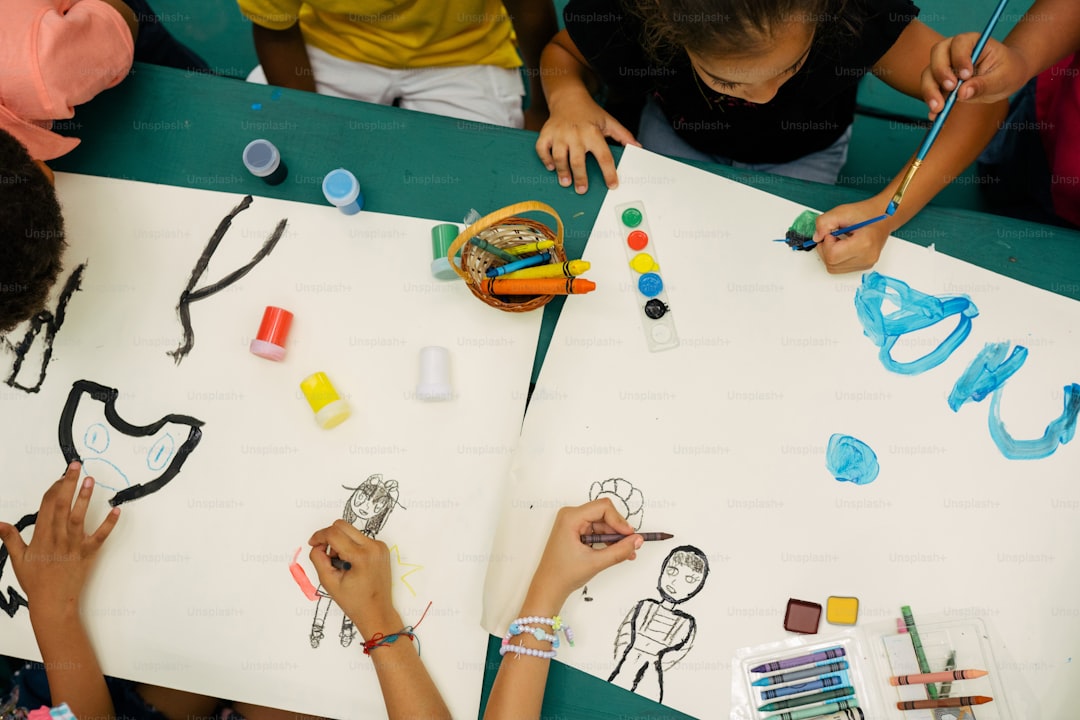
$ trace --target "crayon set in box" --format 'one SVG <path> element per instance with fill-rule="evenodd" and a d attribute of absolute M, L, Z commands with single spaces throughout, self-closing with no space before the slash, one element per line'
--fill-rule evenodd
<path fill-rule="evenodd" d="M 892 685 L 889 678 L 922 672 L 910 634 L 898 631 L 896 621 L 883 621 L 832 633 L 793 637 L 736 651 L 732 672 L 731 720 L 1021 720 L 1011 710 L 994 655 L 992 641 L 982 618 L 919 617 L 917 626 L 924 659 L 931 672 L 941 672 L 951 665 L 955 670 L 976 669 L 988 671 L 981 677 L 955 680 L 946 686 L 935 682 L 933 692 L 937 697 L 993 697 L 991 703 L 949 708 L 900 710 L 897 703 L 931 698 L 928 684 Z"/>

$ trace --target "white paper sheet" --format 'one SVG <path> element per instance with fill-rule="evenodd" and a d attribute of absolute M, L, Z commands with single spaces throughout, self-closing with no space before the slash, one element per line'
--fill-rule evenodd
<path fill-rule="evenodd" d="M 858 319 L 853 302 L 860 275 L 828 276 L 815 253 L 795 253 L 777 239 L 804 207 L 635 148 L 627 148 L 619 165 L 620 189 L 609 193 L 585 252 L 598 290 L 565 308 L 548 352 L 515 458 L 486 587 L 485 628 L 499 636 L 516 613 L 558 507 L 586 502 L 592 483 L 619 476 L 644 495 L 643 531 L 672 531 L 674 541 L 646 544 L 636 561 L 604 572 L 571 598 L 562 613 L 577 633 L 577 648 L 560 650 L 559 660 L 606 680 L 616 666 L 615 639 L 619 624 L 635 602 L 659 598 L 657 585 L 663 559 L 675 545 L 695 545 L 707 554 L 710 572 L 699 595 L 678 606 L 698 621 L 693 650 L 664 676 L 664 704 L 705 719 L 726 715 L 734 650 L 784 638 L 783 615 L 789 597 L 822 603 L 831 595 L 857 596 L 862 619 L 892 619 L 906 603 L 916 611 L 982 617 L 1000 631 L 1000 660 L 1018 717 L 1057 717 L 1080 702 L 1070 659 L 1080 638 L 1076 565 L 1080 536 L 1080 448 L 1075 440 L 1041 461 L 1006 460 L 988 435 L 988 399 L 951 411 L 945 401 L 954 383 L 985 343 L 1008 340 L 1029 347 L 1027 363 L 1003 388 L 1002 417 L 1014 438 L 1036 438 L 1063 409 L 1063 387 L 1080 379 L 1080 304 L 893 238 L 875 269 L 929 295 L 967 294 L 980 310 L 969 337 L 942 366 L 907 377 L 885 370 Z M 644 202 L 681 345 L 666 352 L 648 353 L 613 208 L 629 201 Z M 835 480 L 825 466 L 827 442 L 834 432 L 855 436 L 876 451 L 881 470 L 875 482 L 860 486 Z M 910 361 L 931 351 L 957 325 L 955 317 L 899 340 L 893 357 Z"/>
<path fill-rule="evenodd" d="M 376 677 L 358 639 L 346 648 L 338 642 L 343 613 L 331 607 L 320 647 L 308 643 L 316 605 L 303 597 L 288 568 L 296 547 L 308 576 L 318 583 L 305 544 L 313 531 L 340 518 L 351 491 L 373 473 L 399 482 L 399 503 L 377 536 L 392 547 L 395 603 L 407 623 L 416 623 L 430 600 L 434 603 L 418 630 L 427 667 L 457 718 L 477 715 L 486 638 L 477 621 L 496 505 L 496 495 L 519 432 L 541 313 L 509 314 L 482 305 L 461 282 L 441 282 L 430 277 L 432 221 L 367 213 L 346 217 L 333 208 L 259 198 L 237 216 L 195 288 L 210 285 L 250 260 L 282 217 L 289 223 L 273 252 L 234 285 L 190 306 L 195 346 L 179 364 L 165 354 L 181 342 L 177 301 L 218 222 L 243 199 L 237 195 L 71 175 L 57 176 L 69 243 L 61 285 L 75 265 L 87 263 L 81 290 L 71 298 L 40 393 L 0 386 L 4 435 L 0 515 L 9 522 L 37 509 L 41 495 L 65 465 L 57 440 L 58 418 L 73 382 L 84 378 L 120 390 L 115 409 L 130 423 L 142 425 L 174 412 L 202 420 L 202 438 L 176 477 L 156 493 L 123 506 L 119 524 L 103 549 L 85 596 L 84 614 L 106 673 L 231 699 L 344 718 L 384 715 Z M 352 408 L 352 418 L 332 430 L 320 429 L 298 386 L 302 378 L 323 370 Z M 414 399 L 420 348 L 427 344 L 448 347 L 455 398 L 445 403 Z M 295 314 L 284 363 L 271 362 L 248 353 L 266 305 L 279 305 Z M 25 609 L 12 619 L 0 614 L 0 651 L 24 657 L 38 657 Z M 148 439 L 125 440 L 113 433 L 113 464 L 139 463 L 145 475 Z M 111 493 L 99 487 L 92 510 L 95 521 L 104 516 Z M 76 418 L 74 438 L 86 457 L 88 421 Z M 31 385 L 37 371 L 28 358 L 19 380 Z M 9 565 L 0 581 L 3 590 L 16 581 Z M 13 354 L 2 353 L 6 378 Z M 8 339 L 22 338 L 22 325 Z"/>

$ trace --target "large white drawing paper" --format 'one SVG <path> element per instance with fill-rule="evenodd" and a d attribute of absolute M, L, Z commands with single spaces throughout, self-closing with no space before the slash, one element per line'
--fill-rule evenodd
<path fill-rule="evenodd" d="M 871 275 L 829 276 L 815 253 L 794 252 L 778 241 L 803 207 L 638 149 L 628 147 L 619 166 L 620 188 L 609 193 L 585 252 L 598 290 L 563 311 L 528 412 L 508 483 L 486 587 L 485 627 L 500 636 L 519 607 L 557 508 L 605 494 L 644 531 L 674 532 L 674 540 L 646 543 L 635 560 L 602 573 L 568 601 L 563 614 L 577 636 L 577 647 L 560 649 L 558 660 L 646 695 L 661 702 L 699 717 L 727 716 L 734 650 L 792 637 L 782 626 L 789 597 L 825 604 L 828 595 L 858 596 L 861 620 L 891 620 L 903 603 L 925 613 L 984 618 L 996 628 L 1015 717 L 1057 716 L 1080 701 L 1069 659 L 1080 636 L 1074 612 L 1060 613 L 1080 591 L 1075 569 L 1080 538 L 1080 445 L 1068 440 L 1076 417 L 1071 385 L 1080 379 L 1080 304 L 894 238 Z M 640 201 L 651 231 L 679 347 L 650 353 L 616 208 Z M 910 319 L 934 304 L 931 298 L 952 296 L 939 323 L 899 336 L 886 356 L 864 331 L 855 298 L 880 316 Z M 985 372 L 953 393 L 956 382 L 980 355 L 992 368 L 1005 359 L 995 342 L 1027 347 L 1026 362 L 993 393 L 950 409 L 949 398 L 989 390 L 995 375 Z M 956 347 L 934 368 L 924 359 L 952 336 Z M 877 478 L 849 459 L 868 458 L 867 447 L 877 456 Z M 970 334 L 960 343 L 952 333 L 970 323 Z M 1050 452 L 1040 460 L 1012 458 Z"/>
<path fill-rule="evenodd" d="M 479 702 L 486 637 L 476 620 L 496 504 L 491 489 L 502 480 L 520 426 L 541 314 L 505 314 L 481 304 L 458 282 L 435 281 L 429 274 L 432 221 L 365 213 L 347 217 L 334 208 L 218 193 L 62 174 L 57 181 L 70 245 L 56 295 L 68 291 L 61 325 L 55 298 L 51 307 L 52 357 L 39 376 L 49 322 L 24 352 L 17 351 L 28 324 L 6 336 L 2 394 L 5 473 L 0 501 L 3 520 L 14 522 L 36 510 L 43 492 L 74 456 L 99 480 L 91 521 L 104 517 L 110 498 L 122 504 L 119 524 L 103 549 L 85 596 L 84 614 L 106 673 L 226 698 L 342 718 L 381 716 L 383 703 L 369 658 L 339 607 L 321 595 L 306 543 L 311 533 L 341 517 L 390 546 L 395 601 L 406 623 L 415 624 L 432 603 L 417 631 L 425 662 L 456 717 L 475 715 Z M 19 587 L 8 563 L 0 580 L 9 615 L 0 614 L 0 651 L 23 657 L 38 656 Z M 448 348 L 454 397 L 443 403 L 415 399 L 420 348 L 430 344 Z M 329 430 L 320 429 L 298 383 L 321 370 L 351 408 L 351 418 Z M 248 351 L 267 305 L 285 307 L 295 315 L 282 363 L 259 358 Z M 297 582 L 309 579 L 311 601 Z"/>

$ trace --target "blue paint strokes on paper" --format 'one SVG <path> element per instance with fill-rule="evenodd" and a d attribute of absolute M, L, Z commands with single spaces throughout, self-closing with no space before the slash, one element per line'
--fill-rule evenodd
<path fill-rule="evenodd" d="M 936 297 L 914 290 L 902 281 L 872 272 L 863 276 L 862 284 L 855 294 L 855 306 L 865 334 L 880 348 L 879 357 L 886 369 L 899 374 L 910 375 L 922 373 L 943 363 L 964 341 L 970 332 L 973 318 L 978 315 L 978 309 L 966 295 Z M 921 358 L 908 362 L 898 362 L 891 357 L 891 350 L 902 335 L 932 326 L 953 315 L 959 316 L 957 327 L 933 350 Z M 883 307 L 886 302 L 894 304 L 896 309 L 886 314 Z"/>
<path fill-rule="evenodd" d="M 1064 387 L 1064 408 L 1062 414 L 1048 425 L 1040 438 L 1028 440 L 1016 440 L 1006 430 L 1000 418 L 1000 405 L 1001 389 L 995 390 L 992 395 L 989 416 L 989 430 L 992 438 L 999 449 L 1006 458 L 1013 460 L 1041 459 L 1049 456 L 1055 452 L 1058 446 L 1068 443 L 1075 435 L 1077 419 L 1080 414 L 1080 384 L 1074 383 Z"/>
<path fill-rule="evenodd" d="M 829 440 L 826 452 L 826 466 L 836 480 L 851 482 L 857 485 L 864 485 L 874 481 L 879 473 L 879 465 L 875 452 L 864 442 L 851 436 L 833 433 Z"/>
<path fill-rule="evenodd" d="M 1004 384 L 1006 380 L 1022 367 L 1028 356 L 1028 350 L 1022 346 L 1016 346 L 1009 357 L 1004 358 L 1009 349 L 1009 341 L 998 343 L 987 343 L 956 382 L 948 398 L 949 407 L 955 412 L 965 403 L 969 401 L 980 402 Z"/>

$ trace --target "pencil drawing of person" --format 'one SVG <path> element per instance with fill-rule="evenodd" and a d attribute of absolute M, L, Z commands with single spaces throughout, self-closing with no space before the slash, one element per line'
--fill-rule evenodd
<path fill-rule="evenodd" d="M 357 487 L 341 486 L 353 491 L 345 505 L 342 515 L 343 519 L 356 527 L 368 537 L 375 538 L 377 533 L 382 529 L 394 507 L 398 506 L 399 488 L 398 482 L 394 480 L 384 480 L 381 474 L 373 474 L 367 478 Z M 320 585 L 317 590 L 318 598 L 310 635 L 311 648 L 317 648 L 324 637 L 324 630 L 327 613 L 334 602 L 328 593 Z M 344 614 L 339 638 L 342 646 L 348 647 L 356 636 L 356 629 L 348 616 Z"/>
<path fill-rule="evenodd" d="M 707 558 L 700 549 L 685 544 L 672 550 L 663 563 L 657 586 L 661 600 L 643 599 L 634 606 L 621 623 L 615 642 L 615 657 L 617 665 L 607 680 L 659 702 L 663 701 L 664 673 L 682 660 L 692 647 L 696 634 L 697 626 L 695 618 L 677 607 L 694 597 L 703 587 L 709 571 Z"/>

